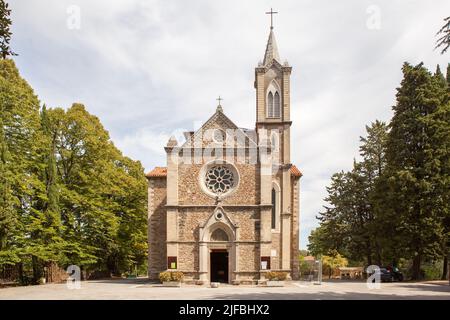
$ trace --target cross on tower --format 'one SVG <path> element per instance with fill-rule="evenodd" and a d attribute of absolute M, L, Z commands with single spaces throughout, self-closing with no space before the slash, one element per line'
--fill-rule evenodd
<path fill-rule="evenodd" d="M 270 14 L 271 16 L 271 27 L 269 28 L 273 29 L 273 15 L 278 13 L 279 12 L 274 12 L 271 7 L 270 12 L 266 12 L 266 14 Z"/>
<path fill-rule="evenodd" d="M 218 100 L 219 104 L 218 103 L 219 107 L 221 105 L 221 101 L 224 100 L 224 98 L 223 100 L 220 96 L 215 100 Z"/>

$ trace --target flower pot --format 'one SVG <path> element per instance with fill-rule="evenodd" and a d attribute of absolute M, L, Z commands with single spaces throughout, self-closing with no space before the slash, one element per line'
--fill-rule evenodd
<path fill-rule="evenodd" d="M 177 281 L 167 281 L 169 282 L 164 282 L 162 283 L 164 287 L 181 287 L 181 282 Z"/>
<path fill-rule="evenodd" d="M 284 285 L 284 281 L 270 280 L 268 280 L 266 285 L 268 286 L 266 287 L 283 287 Z"/>

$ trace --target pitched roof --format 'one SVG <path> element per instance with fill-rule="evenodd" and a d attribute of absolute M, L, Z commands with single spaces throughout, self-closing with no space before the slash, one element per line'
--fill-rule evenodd
<path fill-rule="evenodd" d="M 267 44 L 263 63 L 265 67 L 266 66 L 272 63 L 273 60 L 275 60 L 279 63 L 281 63 L 280 57 L 278 51 L 277 45 L 273 31 L 274 30 L 271 30 L 269 36 Z"/>
<path fill-rule="evenodd" d="M 166 177 L 167 175 L 167 167 L 156 167 L 145 175 L 147 176 L 145 177 L 150 178 L 155 178 Z"/>
<path fill-rule="evenodd" d="M 238 127 L 231 119 L 227 117 L 223 111 L 223 108 L 219 105 L 217 108 L 215 113 L 197 130 L 192 134 L 189 135 L 185 142 L 182 146 L 182 148 L 189 147 L 193 146 L 196 139 L 199 135 L 202 136 L 207 129 L 212 125 L 217 122 L 221 122 L 226 126 L 222 129 L 233 129 L 241 131 L 242 133 L 248 140 L 250 145 L 256 146 L 256 144 L 250 136 L 243 129 Z"/>
<path fill-rule="evenodd" d="M 303 175 L 299 169 L 294 165 L 292 165 L 290 169 L 291 175 L 295 177 L 295 178 L 299 178 Z"/>
<path fill-rule="evenodd" d="M 147 178 L 162 178 L 167 176 L 167 167 L 156 167 L 148 173 L 146 175 Z M 291 175 L 296 178 L 300 178 L 302 175 L 302 174 L 298 168 L 294 165 L 292 165 L 290 169 Z"/>

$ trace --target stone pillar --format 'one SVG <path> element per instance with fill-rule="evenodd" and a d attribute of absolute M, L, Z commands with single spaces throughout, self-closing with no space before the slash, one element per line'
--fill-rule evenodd
<path fill-rule="evenodd" d="M 260 203 L 260 258 L 264 256 L 270 256 L 272 235 L 271 228 L 271 210 L 272 206 L 271 201 L 272 177 L 272 161 L 271 156 L 267 150 L 269 141 L 267 139 L 265 130 L 260 130 L 259 134 L 261 134 L 260 139 L 260 196 L 261 194 Z M 260 260 L 259 263 L 259 268 L 261 268 Z"/>
<path fill-rule="evenodd" d="M 288 168 L 283 169 L 282 181 L 283 185 L 282 190 L 282 201 L 281 224 L 281 234 L 282 250 L 281 254 L 282 262 L 282 269 L 286 270 L 290 268 L 291 235 L 291 196 L 290 169 Z"/>
<path fill-rule="evenodd" d="M 257 123 L 260 122 L 265 121 L 266 117 L 265 88 L 264 78 L 265 72 L 265 68 L 263 67 L 259 67 L 255 69 L 255 78 L 256 100 L 256 119 Z"/>
<path fill-rule="evenodd" d="M 207 243 L 203 242 L 200 242 L 199 247 L 199 280 L 204 284 L 208 283 L 209 282 L 208 275 L 208 250 Z"/>
<path fill-rule="evenodd" d="M 178 211 L 177 207 L 178 203 L 178 164 L 179 160 L 177 142 L 175 138 L 171 138 L 165 148 L 167 155 L 167 208 L 166 217 L 167 225 L 166 223 L 167 246 L 167 256 L 177 256 L 177 269 L 179 264 L 178 253 L 178 222 L 177 224 Z"/>
<path fill-rule="evenodd" d="M 290 121 L 290 77 L 292 69 L 292 67 L 287 66 L 283 66 L 285 67 L 282 67 L 282 80 L 283 102 L 283 121 Z"/>

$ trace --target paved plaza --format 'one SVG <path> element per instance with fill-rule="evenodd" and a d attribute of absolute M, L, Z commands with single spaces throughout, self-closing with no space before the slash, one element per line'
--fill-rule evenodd
<path fill-rule="evenodd" d="M 307 282 L 300 282 L 294 281 L 287 283 L 285 287 L 241 286 L 223 285 L 219 288 L 212 288 L 204 286 L 184 285 L 180 288 L 171 288 L 148 282 L 146 279 L 120 279 L 114 280 L 82 281 L 80 289 L 68 289 L 66 284 L 52 284 L 22 287 L 12 287 L 0 289 L 0 300 L 11 299 L 37 299 L 41 300 L 54 299 L 99 299 L 103 300 L 116 299 L 162 299 L 166 300 L 191 299 L 195 300 L 216 299 L 276 299 L 299 300 L 332 299 L 342 300 L 349 299 L 353 300 L 366 299 L 441 299 L 450 300 L 450 287 L 446 281 L 419 282 L 382 283 L 380 289 L 369 289 L 364 282 L 324 282 L 320 285 Z"/>

